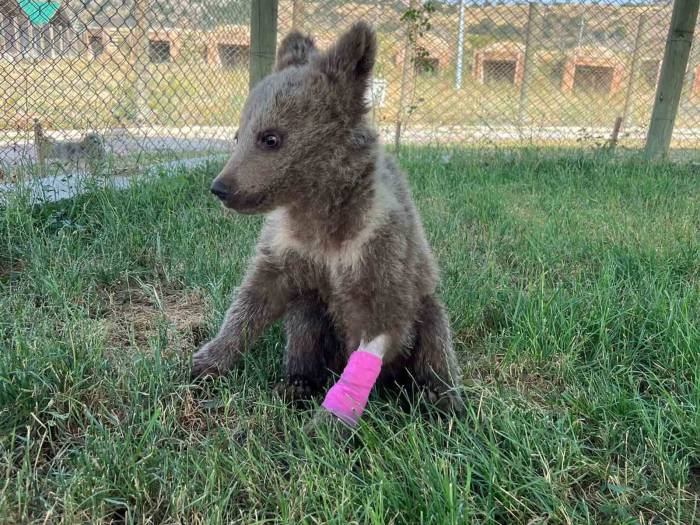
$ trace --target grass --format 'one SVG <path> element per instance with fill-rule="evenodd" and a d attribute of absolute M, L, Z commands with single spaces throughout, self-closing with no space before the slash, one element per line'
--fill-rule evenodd
<path fill-rule="evenodd" d="M 103 190 L 57 204 L 31 208 L 18 198 L 0 211 L 0 523 L 92 522 L 165 523 L 694 523 L 700 517 L 700 180 L 690 165 L 648 165 L 581 155 L 548 158 L 531 152 L 482 154 L 408 149 L 401 156 L 443 273 L 440 294 L 448 305 L 463 372 L 468 414 L 462 421 L 432 421 L 399 409 L 391 399 L 372 399 L 352 450 L 342 450 L 325 434 L 318 442 L 306 442 L 300 429 L 312 412 L 285 406 L 270 389 L 281 376 L 282 330 L 276 325 L 228 378 L 200 387 L 188 382 L 188 361 L 194 347 L 213 334 L 250 255 L 260 220 L 224 214 L 205 190 L 217 166 L 178 176 L 154 178 L 122 192 Z"/>

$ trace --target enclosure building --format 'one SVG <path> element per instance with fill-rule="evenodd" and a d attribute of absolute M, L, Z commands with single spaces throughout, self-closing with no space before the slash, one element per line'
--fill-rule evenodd
<path fill-rule="evenodd" d="M 130 56 L 137 47 L 137 37 L 133 28 L 99 27 L 92 26 L 85 29 L 81 36 L 83 45 L 88 59 L 101 57 L 116 61 Z M 147 53 L 150 63 L 163 63 L 172 61 L 177 57 L 181 50 L 184 31 L 178 28 L 159 28 L 146 31 L 148 41 L 147 46 Z"/>
<path fill-rule="evenodd" d="M 608 94 L 614 94 L 620 89 L 625 72 L 625 62 L 610 49 L 603 47 L 578 47 L 567 53 L 562 75 L 561 90 L 566 93 L 579 90 L 592 91 Z"/>
<path fill-rule="evenodd" d="M 179 28 L 168 28 L 152 29 L 147 32 L 149 61 L 153 63 L 163 63 L 176 60 L 182 53 L 196 54 L 205 64 L 227 68 L 247 64 L 250 38 L 249 28 L 245 26 L 219 26 L 210 31 L 187 30 Z M 83 34 L 83 40 L 90 57 L 108 56 L 113 60 L 120 55 L 127 55 L 136 45 L 133 31 L 114 28 L 89 27 Z"/>
<path fill-rule="evenodd" d="M 200 32 L 197 36 L 204 44 L 202 51 L 203 57 L 208 65 L 217 65 L 225 69 L 230 69 L 240 65 L 244 65 L 248 63 L 250 40 L 250 32 L 248 26 L 236 25 L 229 25 L 225 26 L 219 26 L 212 31 L 208 32 Z"/>
<path fill-rule="evenodd" d="M 93 23 L 76 30 L 69 20 L 76 19 L 60 8 L 47 24 L 40 26 L 33 26 L 16 2 L 0 2 L 0 57 L 12 60 L 70 58 L 82 58 L 87 60 L 104 59 L 117 62 L 134 60 L 134 53 L 139 49 L 138 32 L 132 22 L 115 15 L 108 23 Z M 165 63 L 177 60 L 182 53 L 197 55 L 206 64 L 229 68 L 247 64 L 250 41 L 249 27 L 244 25 L 221 25 L 208 31 L 170 27 L 147 28 L 144 43 L 148 60 L 152 63 Z"/>

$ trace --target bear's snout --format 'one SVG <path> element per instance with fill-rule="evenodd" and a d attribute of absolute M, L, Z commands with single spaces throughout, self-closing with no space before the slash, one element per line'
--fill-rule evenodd
<path fill-rule="evenodd" d="M 269 198 L 268 192 L 263 191 L 253 192 L 249 192 L 241 191 L 236 182 L 230 180 L 225 182 L 217 177 L 213 182 L 210 188 L 211 192 L 218 197 L 225 207 L 232 209 L 240 213 L 249 214 L 265 211 L 261 208 Z"/>
<path fill-rule="evenodd" d="M 225 201 L 231 192 L 231 189 L 225 184 L 221 181 L 215 179 L 212 184 L 210 190 L 213 194 L 217 196 L 220 200 Z"/>

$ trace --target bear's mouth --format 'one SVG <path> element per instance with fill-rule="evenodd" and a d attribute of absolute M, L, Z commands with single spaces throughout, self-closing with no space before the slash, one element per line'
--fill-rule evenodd
<path fill-rule="evenodd" d="M 226 199 L 224 206 L 242 214 L 253 214 L 259 211 L 268 199 L 268 195 L 263 193 L 249 195 L 243 194 L 239 192 L 235 192 Z"/>

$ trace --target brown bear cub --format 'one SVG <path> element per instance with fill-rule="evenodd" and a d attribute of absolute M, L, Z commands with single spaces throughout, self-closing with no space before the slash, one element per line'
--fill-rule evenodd
<path fill-rule="evenodd" d="M 312 40 L 294 31 L 281 42 L 274 71 L 253 88 L 242 112 L 233 154 L 210 188 L 226 207 L 246 214 L 267 213 L 254 258 L 217 335 L 193 355 L 193 376 L 225 374 L 267 326 L 283 316 L 287 324 L 286 379 L 280 388 L 286 397 L 298 399 L 314 394 L 325 386 L 332 373 L 341 373 L 349 356 L 363 341 L 381 340 L 384 349 L 380 382 L 418 385 L 441 410 L 459 411 L 463 405 L 456 388 L 459 375 L 445 310 L 436 296 L 437 268 L 403 174 L 379 144 L 378 136 L 368 121 L 366 96 L 378 46 L 373 28 L 358 21 L 326 52 L 317 51 Z"/>

